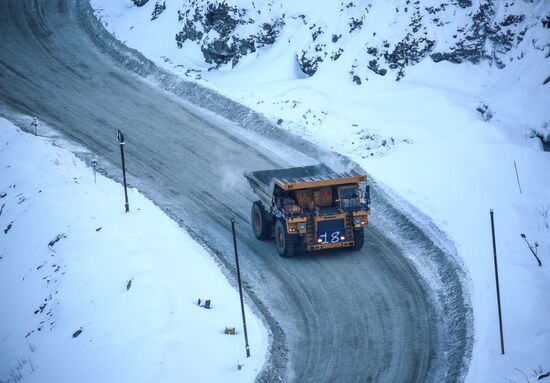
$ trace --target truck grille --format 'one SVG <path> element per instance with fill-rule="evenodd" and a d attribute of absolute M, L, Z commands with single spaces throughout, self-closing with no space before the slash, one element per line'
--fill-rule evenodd
<path fill-rule="evenodd" d="M 324 246 L 329 244 L 333 245 L 337 244 L 346 240 L 346 236 L 345 223 L 344 219 L 338 219 L 334 220 L 321 221 L 317 222 L 317 230 L 316 241 L 315 245 L 319 245 Z"/>
<path fill-rule="evenodd" d="M 335 220 L 319 221 L 317 224 L 317 228 L 318 232 L 325 232 L 340 231 L 345 232 L 345 226 L 344 219 L 339 219 Z"/>

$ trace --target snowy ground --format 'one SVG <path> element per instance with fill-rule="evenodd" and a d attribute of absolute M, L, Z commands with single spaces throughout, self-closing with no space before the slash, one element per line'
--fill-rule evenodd
<path fill-rule="evenodd" d="M 154 1 L 138 9 L 128 1 L 92 0 L 93 5 L 107 28 L 128 45 L 139 50 L 158 64 L 183 76 L 190 73 L 200 82 L 263 113 L 284 128 L 319 144 L 344 154 L 356 161 L 399 199 L 403 199 L 430 217 L 453 241 L 470 275 L 475 321 L 475 346 L 467 382 L 536 380 L 540 371 L 550 371 L 550 307 L 548 297 L 550 280 L 550 152 L 544 152 L 541 141 L 534 134 L 550 135 L 550 92 L 543 82 L 547 76 L 548 61 L 539 50 L 529 49 L 529 44 L 543 44 L 549 33 L 539 28 L 529 29 L 523 59 L 510 62 L 502 71 L 488 65 L 433 63 L 429 58 L 408 69 L 406 77 L 397 83 L 393 78 L 373 76 L 362 87 L 352 83 L 346 70 L 354 62 L 353 49 L 349 48 L 338 62 L 324 64 L 312 78 L 306 78 L 296 65 L 296 48 L 284 34 L 274 45 L 245 57 L 233 70 L 230 65 L 213 71 L 200 71 L 207 67 L 197 46 L 186 41 L 182 50 L 176 47 L 174 36 L 179 29 L 176 10 L 181 5 L 166 1 L 167 10 L 153 22 L 149 21 Z M 500 355 L 499 337 L 489 213 L 494 208 L 506 354 Z M 312 2 L 306 2 L 300 11 L 330 24 L 330 17 Z M 544 267 L 540 267 L 519 234 L 523 232 L 532 245 L 535 241 Z M 292 27 L 287 26 L 282 33 L 292 34 Z M 514 162 L 517 167 L 520 185 L 516 177 Z"/>
<path fill-rule="evenodd" d="M 227 281 L 210 255 L 162 212 L 135 189 L 129 189 L 130 213 L 124 213 L 124 197 L 121 185 L 98 174 L 68 151 L 52 143 L 68 146 L 67 142 L 39 137 L 23 132 L 4 119 L 0 119 L 0 302 L 2 314 L 0 329 L 0 382 L 238 382 L 253 381 L 263 365 L 268 345 L 268 335 L 260 320 L 247 308 L 246 313 L 252 357 L 246 359 L 238 292 Z M 197 306 L 197 298 L 212 299 L 212 310 Z M 224 335 L 225 326 L 236 327 L 237 335 Z M 39 135 L 51 135 L 49 128 L 38 126 Z"/>

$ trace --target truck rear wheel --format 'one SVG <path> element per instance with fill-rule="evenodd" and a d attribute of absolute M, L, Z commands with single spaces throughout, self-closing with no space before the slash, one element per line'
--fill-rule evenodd
<path fill-rule="evenodd" d="M 354 229 L 353 231 L 354 245 L 351 249 L 356 251 L 362 249 L 364 242 L 364 228 L 359 228 L 361 229 Z"/>
<path fill-rule="evenodd" d="M 283 219 L 278 219 L 275 224 L 275 238 L 277 250 L 280 255 L 285 258 L 294 256 L 296 251 L 297 240 L 297 236 L 295 235 L 288 234 L 286 224 Z"/>
<path fill-rule="evenodd" d="M 264 240 L 271 238 L 272 230 L 272 219 L 270 215 L 266 210 L 263 205 L 261 201 L 255 201 L 253 204 L 251 214 L 251 220 L 253 231 L 257 239 Z"/>

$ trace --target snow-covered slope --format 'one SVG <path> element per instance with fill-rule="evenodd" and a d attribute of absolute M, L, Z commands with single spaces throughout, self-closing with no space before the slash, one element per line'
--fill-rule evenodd
<path fill-rule="evenodd" d="M 252 358 L 246 358 L 238 293 L 229 284 L 209 254 L 161 211 L 135 189 L 129 189 L 130 213 L 124 213 L 124 196 L 122 186 L 98 174 L 67 150 L 53 145 L 46 139 L 23 132 L 0 118 L 0 306 L 2 314 L 0 325 L 0 382 L 238 382 L 253 381 L 263 365 L 268 344 L 267 333 L 259 319 L 247 309 L 247 326 L 252 352 Z M 196 305 L 198 298 L 211 299 L 211 310 Z M 236 327 L 237 335 L 224 335 L 225 326 Z M 38 125 L 39 135 L 49 134 L 47 127 Z"/>
<path fill-rule="evenodd" d="M 454 242 L 471 278 L 476 340 L 467 382 L 524 381 L 523 373 L 533 380 L 537 372 L 550 370 L 550 335 L 548 293 L 550 286 L 550 153 L 543 150 L 550 140 L 550 4 L 546 1 L 523 1 L 459 0 L 450 2 L 397 0 L 387 1 L 300 1 L 202 0 L 150 2 L 138 8 L 129 0 L 112 1 L 92 0 L 99 17 L 117 37 L 161 65 L 258 110 L 282 128 L 344 154 L 358 162 L 407 209 L 410 203 L 431 219 Z M 506 346 L 506 355 L 500 355 L 489 210 L 495 211 Z M 521 236 L 524 232 L 532 245 L 536 240 L 543 267 L 539 267 Z M 156 5 L 164 5 L 162 12 L 151 20 Z"/>
<path fill-rule="evenodd" d="M 498 111 L 522 122 L 522 133 L 550 141 L 549 115 L 542 112 L 548 104 L 548 93 L 544 83 L 550 80 L 547 57 L 550 53 L 550 4 L 544 1 L 523 1 L 463 0 L 450 2 L 401 0 L 362 2 L 326 1 L 321 6 L 315 1 L 288 2 L 272 0 L 257 1 L 245 0 L 217 1 L 212 0 L 162 1 L 140 1 L 141 7 L 135 7 L 131 1 L 106 2 L 95 0 L 99 17 L 105 16 L 106 26 L 130 46 L 139 48 L 165 66 L 187 76 L 206 79 L 232 94 L 261 92 L 262 84 L 288 81 L 308 78 L 318 84 L 331 84 L 323 91 L 340 99 L 339 88 L 347 95 L 342 104 L 361 99 L 363 93 L 375 93 L 379 83 L 392 87 L 395 81 L 404 79 L 467 94 L 476 98 L 469 107 L 474 111 L 478 109 L 484 119 Z M 258 108 L 266 112 L 274 106 L 285 113 L 278 113 L 283 120 L 296 106 L 292 94 L 285 90 L 285 98 L 274 100 Z M 299 108 L 307 123 L 315 125 L 317 120 L 325 120 L 322 114 L 308 121 L 308 108 Z M 367 137 L 362 140 L 371 141 L 366 150 L 380 146 L 382 140 L 371 140 Z M 309 80 L 293 83 L 293 88 L 306 86 L 311 89 Z M 116 20 L 116 30 L 109 27 L 110 20 Z M 392 146 L 391 137 L 385 137 L 387 146 Z M 349 87 L 350 82 L 361 86 Z M 277 97 L 280 92 L 268 96 Z"/>

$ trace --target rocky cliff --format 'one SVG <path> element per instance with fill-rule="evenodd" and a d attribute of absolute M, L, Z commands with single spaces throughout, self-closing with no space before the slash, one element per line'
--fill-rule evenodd
<path fill-rule="evenodd" d="M 398 80 L 405 76 L 408 67 L 426 59 L 436 62 L 445 61 L 458 64 L 468 62 L 475 64 L 485 61 L 497 68 L 504 68 L 509 62 L 522 59 L 525 49 L 534 49 L 547 57 L 550 49 L 550 6 L 543 1 L 450 0 L 446 1 L 410 0 L 378 1 L 333 1 L 323 5 L 330 12 L 318 13 L 310 11 L 315 8 L 314 2 L 306 1 L 292 5 L 282 0 L 257 1 L 247 0 L 183 0 L 177 8 L 177 16 L 181 26 L 175 33 L 175 43 L 181 48 L 187 41 L 199 46 L 206 62 L 214 68 L 227 64 L 234 66 L 245 56 L 272 45 L 279 41 L 283 35 L 296 52 L 296 61 L 305 75 L 313 76 L 319 68 L 329 61 L 338 61 L 344 55 L 353 55 L 352 64 L 347 67 L 351 81 L 361 84 L 373 76 L 390 76 Z M 137 6 L 146 0 L 134 0 Z"/>

